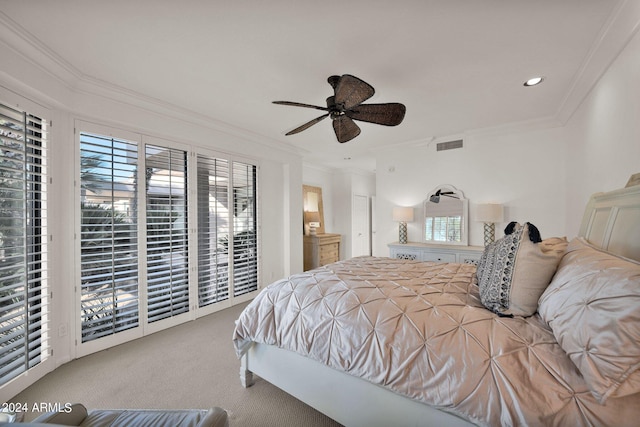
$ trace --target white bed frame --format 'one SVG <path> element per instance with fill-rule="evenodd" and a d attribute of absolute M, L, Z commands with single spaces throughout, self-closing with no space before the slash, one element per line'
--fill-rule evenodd
<path fill-rule="evenodd" d="M 247 387 L 253 384 L 253 373 L 278 387 L 343 425 L 350 427 L 393 426 L 471 426 L 472 424 L 443 408 L 435 408 L 402 396 L 382 387 L 326 366 L 313 360 L 278 347 L 255 343 L 241 359 L 240 375 L 242 386 Z M 631 259 L 640 260 L 640 185 L 632 187 L 593 195 L 586 207 L 579 234 L 596 246 Z"/>

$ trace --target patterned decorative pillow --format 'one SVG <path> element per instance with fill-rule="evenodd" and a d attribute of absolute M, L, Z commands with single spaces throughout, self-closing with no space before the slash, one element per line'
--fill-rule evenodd
<path fill-rule="evenodd" d="M 566 255 L 562 259 L 552 282 L 540 298 L 539 311 L 541 318 L 550 326 L 557 341 L 577 367 L 595 398 L 602 404 L 609 398 L 640 393 L 640 263 L 597 249 L 581 238 L 575 238 L 568 246 Z"/>
<path fill-rule="evenodd" d="M 522 226 L 516 222 L 512 222 L 506 227 L 504 237 L 487 246 L 478 264 L 477 275 L 481 301 L 485 307 L 502 316 L 531 316 L 536 312 L 538 305 L 538 300 L 550 282 L 564 253 L 568 243 L 566 238 L 552 238 L 541 241 L 538 229 L 530 223 L 526 223 Z"/>

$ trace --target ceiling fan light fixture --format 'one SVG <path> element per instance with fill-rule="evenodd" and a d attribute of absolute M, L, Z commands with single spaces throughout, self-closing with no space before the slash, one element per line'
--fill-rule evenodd
<path fill-rule="evenodd" d="M 360 128 L 353 120 L 357 120 L 387 126 L 397 126 L 402 122 L 407 108 L 401 103 L 365 104 L 362 103 L 374 95 L 375 91 L 373 87 L 359 78 L 348 74 L 340 75 L 332 75 L 327 80 L 334 90 L 334 94 L 326 99 L 326 107 L 319 106 L 289 101 L 272 101 L 275 104 L 302 107 L 320 110 L 326 113 L 286 133 L 287 136 L 295 134 L 307 129 L 327 117 L 331 118 L 334 131 L 339 143 L 347 142 L 358 136 L 361 132 Z"/>
<path fill-rule="evenodd" d="M 543 82 L 544 81 L 544 77 L 540 76 L 536 77 L 534 77 L 527 80 L 524 84 L 524 86 L 528 87 L 537 85 Z"/>

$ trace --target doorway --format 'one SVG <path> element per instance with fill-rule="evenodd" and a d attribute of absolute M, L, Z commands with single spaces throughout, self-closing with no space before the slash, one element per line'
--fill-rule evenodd
<path fill-rule="evenodd" d="M 361 256 L 370 256 L 372 252 L 371 251 L 371 209 L 370 198 L 365 195 L 356 195 L 353 196 L 352 223 L 352 257 Z"/>

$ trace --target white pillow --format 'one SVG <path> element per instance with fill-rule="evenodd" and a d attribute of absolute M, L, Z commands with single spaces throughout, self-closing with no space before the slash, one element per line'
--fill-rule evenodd
<path fill-rule="evenodd" d="M 566 238 L 551 238 L 539 242 L 539 232 L 532 224 L 527 223 L 523 226 L 517 223 L 511 223 L 504 232 L 511 233 L 487 246 L 478 264 L 477 275 L 481 301 L 487 308 L 500 315 L 509 316 L 515 315 L 527 317 L 532 315 L 536 312 L 539 298 L 549 284 L 568 243 Z"/>
<path fill-rule="evenodd" d="M 557 341 L 580 371 L 595 398 L 602 404 L 610 397 L 623 396 L 640 392 L 640 263 L 605 252 L 590 245 L 584 239 L 578 238 L 570 243 L 551 283 L 540 298 L 539 305 L 540 316 L 551 328 Z"/>

